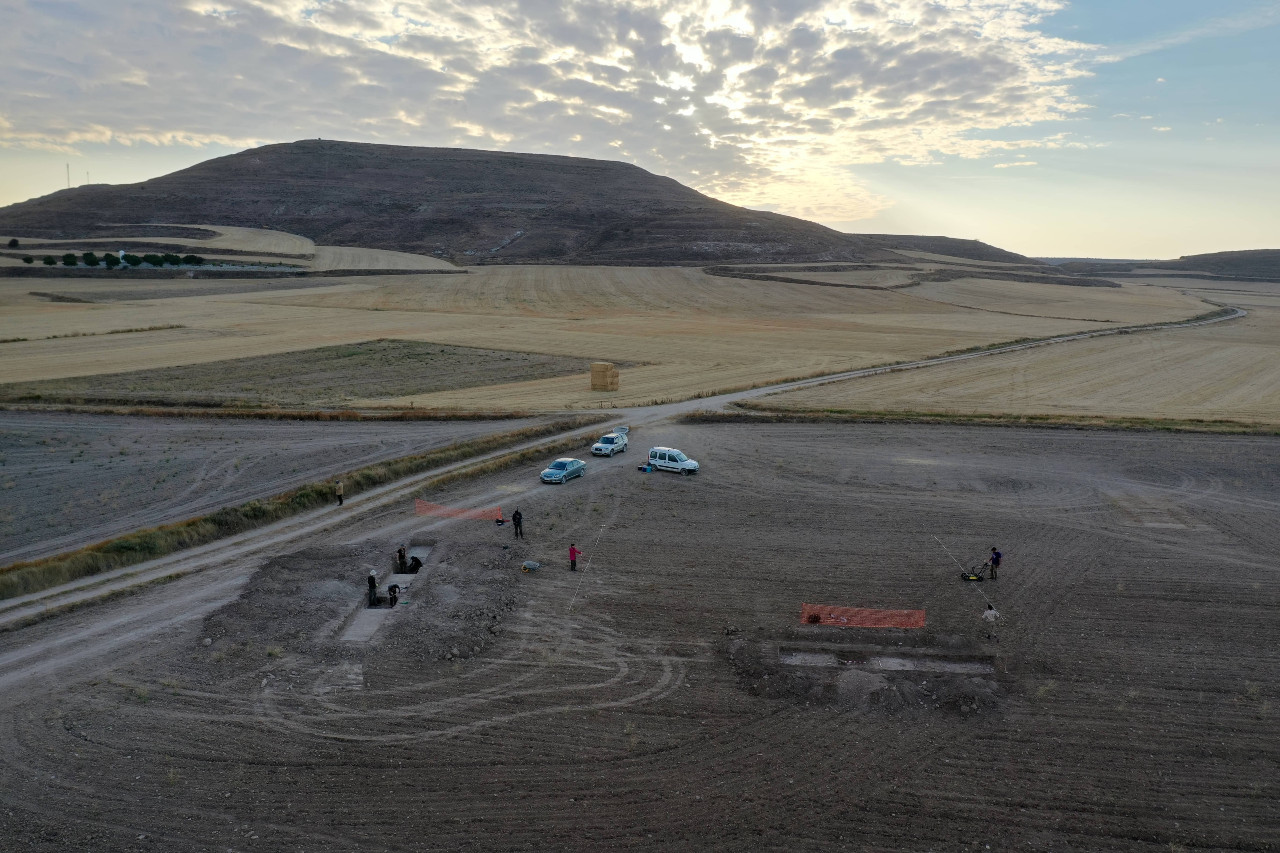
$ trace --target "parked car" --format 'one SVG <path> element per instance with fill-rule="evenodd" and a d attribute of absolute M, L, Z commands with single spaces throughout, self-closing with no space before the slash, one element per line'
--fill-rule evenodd
<path fill-rule="evenodd" d="M 627 428 L 624 427 L 604 435 L 591 447 L 591 454 L 598 456 L 606 456 L 611 457 L 617 453 L 625 452 L 629 446 Z"/>
<path fill-rule="evenodd" d="M 697 474 L 699 470 L 699 462 L 689 458 L 678 449 L 666 447 L 655 447 L 650 449 L 648 460 L 650 465 L 660 470 L 677 471 L 683 475 Z"/>
<path fill-rule="evenodd" d="M 563 483 L 575 477 L 581 476 L 585 473 L 586 463 L 582 460 L 571 458 L 559 458 L 541 472 L 540 478 L 543 483 Z"/>

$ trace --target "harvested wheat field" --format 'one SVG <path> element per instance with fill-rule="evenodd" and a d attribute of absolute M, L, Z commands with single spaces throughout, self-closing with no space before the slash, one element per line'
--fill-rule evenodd
<path fill-rule="evenodd" d="M 311 268 L 317 270 L 435 269 L 456 270 L 456 266 L 443 260 L 413 253 L 350 247 L 315 246 Z"/>
<path fill-rule="evenodd" d="M 1004 314 L 1131 324 L 1174 321 L 1206 310 L 1203 300 L 1168 289 L 1128 283 L 1118 288 L 1080 288 L 1051 284 L 970 278 L 944 282 L 928 282 L 910 288 L 911 294 L 949 304 Z M 1086 295 L 1080 294 L 1079 290 L 1091 291 Z"/>
<path fill-rule="evenodd" d="M 412 506 L 340 516 L 324 534 L 0 637 L 0 828 L 8 849 L 433 851 L 910 850 L 1266 851 L 1276 849 L 1278 744 L 1276 587 L 1278 439 L 912 426 L 655 426 L 635 439 L 681 447 L 703 463 L 698 477 L 637 473 L 631 455 L 591 462 L 589 475 L 566 486 L 536 486 L 536 465 L 423 495 L 440 505 L 521 507 L 527 539 L 487 522 L 414 516 Z M 924 629 L 861 629 L 802 624 L 801 604 L 926 611 Z M 425 558 L 395 608 L 364 609 L 365 577 L 373 568 L 385 584 L 399 542 Z M 968 566 L 997 544 L 1006 556 L 997 580 L 966 584 L 934 535 Z M 570 541 L 585 551 L 576 574 L 563 562 Z M 989 600 L 1003 617 L 992 630 L 978 619 Z"/>
<path fill-rule="evenodd" d="M 1070 342 L 922 369 L 833 383 L 765 397 L 761 402 L 766 408 L 791 411 L 824 410 L 962 413 L 1056 414 L 1175 419 L 1227 419 L 1280 425 L 1280 309 L 1253 307 L 1245 318 L 1192 328 L 1164 330 Z"/>
<path fill-rule="evenodd" d="M 465 275 L 358 275 L 322 279 L 149 281 L 120 279 L 17 280 L 0 278 L 0 337 L 29 339 L 4 345 L 5 380 L 24 383 L 211 363 L 383 339 L 425 342 L 581 360 L 581 375 L 542 379 L 515 377 L 507 384 L 432 390 L 431 383 L 393 395 L 372 389 L 347 396 L 350 405 L 508 410 L 544 410 L 633 406 L 904 360 L 1027 337 L 1042 337 L 1121 324 L 1179 319 L 1203 313 L 1212 307 L 1192 297 L 1153 287 L 1095 288 L 1000 282 L 870 290 L 711 276 L 695 268 L 645 267 L 483 266 L 468 269 Z M 202 242 L 210 247 L 310 253 L 319 268 L 355 264 L 363 267 L 448 266 L 435 258 L 314 246 L 304 239 L 265 230 L 217 228 L 219 236 Z M 623 363 L 618 392 L 591 392 L 587 375 L 590 361 Z M 899 265 L 893 269 L 813 273 L 859 280 L 881 289 L 900 282 L 907 273 Z"/>

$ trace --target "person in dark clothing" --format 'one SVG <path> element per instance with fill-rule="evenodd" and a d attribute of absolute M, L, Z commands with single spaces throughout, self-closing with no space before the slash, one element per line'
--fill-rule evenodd
<path fill-rule="evenodd" d="M 993 580 L 997 579 L 997 571 L 1002 559 L 1002 553 L 995 547 L 991 547 L 991 555 L 985 565 L 989 570 L 989 577 Z"/>
<path fill-rule="evenodd" d="M 344 490 L 342 480 L 335 481 L 335 493 L 337 498 L 338 506 L 343 506 L 343 496 Z"/>
<path fill-rule="evenodd" d="M 420 558 L 415 556 L 409 560 L 407 569 L 408 573 L 417 573 L 422 568 L 423 564 Z"/>
<path fill-rule="evenodd" d="M 522 526 L 523 516 L 519 509 L 517 508 L 511 517 L 514 530 L 514 538 L 524 538 Z"/>
<path fill-rule="evenodd" d="M 378 582 L 376 572 L 371 570 L 368 576 L 368 586 L 369 606 L 372 607 L 376 605 L 377 601 L 377 590 Z"/>
<path fill-rule="evenodd" d="M 400 572 L 403 573 L 407 567 L 407 557 L 405 548 L 402 544 L 397 551 L 397 565 Z"/>

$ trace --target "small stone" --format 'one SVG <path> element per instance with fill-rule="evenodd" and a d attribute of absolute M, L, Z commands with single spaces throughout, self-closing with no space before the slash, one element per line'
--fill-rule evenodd
<path fill-rule="evenodd" d="M 207 647 L 211 645 L 213 641 L 212 642 L 212 638 L 204 638 L 203 643 L 203 645 Z"/>

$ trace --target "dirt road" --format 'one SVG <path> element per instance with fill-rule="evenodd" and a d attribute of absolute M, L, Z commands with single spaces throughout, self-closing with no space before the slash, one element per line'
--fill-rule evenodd
<path fill-rule="evenodd" d="M 60 553 L 138 529 L 182 520 L 223 507 L 269 496 L 381 460 L 420 453 L 481 436 L 520 429 L 532 420 L 435 422 L 324 422 L 122 417 L 56 413 L 0 412 L 0 481 L 5 499 L 0 511 L 0 565 Z"/>
<path fill-rule="evenodd" d="M 1274 850 L 1277 794 L 1276 512 L 1280 509 L 1280 446 L 1275 439 L 937 427 L 649 424 L 636 432 L 636 448 L 671 443 L 701 460 L 704 473 L 692 478 L 636 472 L 636 453 L 590 462 L 588 476 L 564 486 L 538 486 L 532 465 L 424 496 L 446 506 L 520 505 L 528 539 L 487 522 L 414 517 L 411 504 L 370 506 L 298 542 L 0 637 L 0 831 L 13 849 L 350 850 L 994 849 L 1085 850 Z M 385 576 L 400 541 L 426 552 L 426 566 L 369 644 L 335 639 L 358 606 L 369 567 Z M 927 610 L 923 632 L 841 629 L 799 624 L 801 602 Z M 999 581 L 964 585 L 934 535 L 967 562 L 999 544 L 1007 556 Z M 977 617 L 990 599 L 1004 616 L 991 643 Z M 585 551 L 577 575 L 563 565 L 569 541 Z M 978 667 L 973 674 L 934 668 L 940 662 Z"/>

